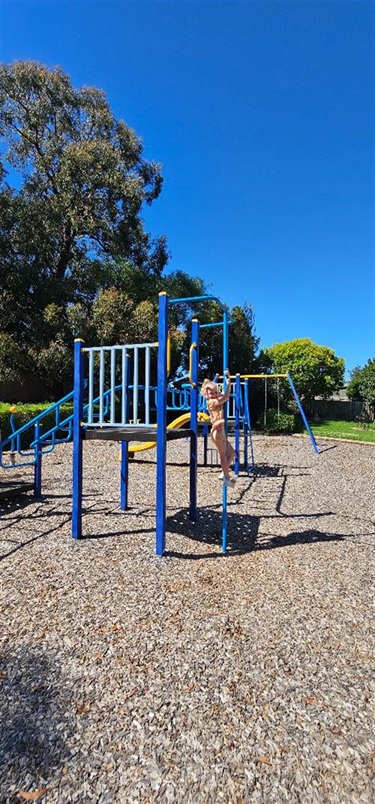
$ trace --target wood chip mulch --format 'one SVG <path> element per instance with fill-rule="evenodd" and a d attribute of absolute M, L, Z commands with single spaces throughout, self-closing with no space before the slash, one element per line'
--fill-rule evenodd
<path fill-rule="evenodd" d="M 199 468 L 197 524 L 188 521 L 189 445 L 184 440 L 168 444 L 167 556 L 155 557 L 155 453 L 143 452 L 130 466 L 129 511 L 120 512 L 118 443 L 88 441 L 84 446 L 84 540 L 71 540 L 71 445 L 62 445 L 43 461 L 43 500 L 29 496 L 0 502 L 1 605 L 0 802 L 9 803 L 36 800 L 41 804 L 89 804 L 260 802 L 267 804 L 322 803 L 352 804 L 374 802 L 374 660 L 375 446 L 318 440 L 321 452 L 317 457 L 305 438 L 255 437 L 257 469 L 250 477 L 241 475 L 234 489 L 228 490 L 228 553 L 221 555 L 221 485 L 218 468 Z M 29 480 L 31 471 L 13 473 Z"/>

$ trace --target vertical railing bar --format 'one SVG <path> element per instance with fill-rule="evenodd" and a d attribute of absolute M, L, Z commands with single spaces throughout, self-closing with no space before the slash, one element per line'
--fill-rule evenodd
<path fill-rule="evenodd" d="M 111 347 L 110 352 L 111 359 L 110 357 L 110 423 L 115 425 L 115 373 L 116 367 L 115 362 L 116 356 L 115 349 Z"/>
<path fill-rule="evenodd" d="M 137 424 L 138 410 L 138 347 L 134 345 L 134 351 L 133 374 L 133 424 L 135 425 Z"/>
<path fill-rule="evenodd" d="M 126 347 L 124 346 L 121 353 L 122 357 L 121 376 L 121 382 L 122 388 L 121 395 L 122 393 L 121 400 L 121 424 L 124 425 L 126 424 L 126 372 L 127 367 L 126 354 Z"/>
<path fill-rule="evenodd" d="M 145 423 L 148 424 L 150 423 L 150 347 L 147 345 L 145 353 L 145 415 Z"/>
<path fill-rule="evenodd" d="M 93 400 L 94 396 L 93 392 L 94 374 L 94 353 L 91 349 L 89 352 L 89 373 L 88 406 L 88 424 L 92 425 L 93 421 Z"/>
<path fill-rule="evenodd" d="M 99 384 L 99 425 L 103 425 L 103 406 L 104 384 L 105 358 L 105 349 L 101 347 L 100 352 L 100 361 Z"/>

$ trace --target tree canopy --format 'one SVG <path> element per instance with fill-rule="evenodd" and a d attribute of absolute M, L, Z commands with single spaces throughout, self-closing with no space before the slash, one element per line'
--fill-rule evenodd
<path fill-rule="evenodd" d="M 314 343 L 310 338 L 297 339 L 274 345 L 263 352 L 262 357 L 266 370 L 275 373 L 285 373 L 289 371 L 300 397 L 307 403 L 313 400 L 316 395 L 327 399 L 338 388 L 342 385 L 344 377 L 345 363 L 343 358 L 337 357 L 331 348 Z"/>
<path fill-rule="evenodd" d="M 91 345 L 157 339 L 157 313 L 158 293 L 165 289 L 173 298 L 208 294 L 203 280 L 178 270 L 164 275 L 169 256 L 165 236 L 152 237 L 144 228 L 142 209 L 159 198 L 163 182 L 160 164 L 145 159 L 141 139 L 124 121 L 115 119 L 103 91 L 92 87 L 75 88 L 61 68 L 50 69 L 34 61 L 20 61 L 0 68 L 0 378 L 22 379 L 25 373 L 31 373 L 53 386 L 65 380 L 71 381 L 73 339 L 80 336 Z M 252 309 L 246 305 L 233 309 L 230 341 L 231 363 L 238 367 L 252 364 L 258 344 L 254 334 Z M 173 372 L 185 366 L 188 349 L 187 323 L 197 310 L 187 304 L 171 307 L 170 317 Z M 222 331 L 202 330 L 201 361 L 204 368 L 213 373 L 222 367 Z M 214 303 L 200 306 L 199 316 L 203 322 L 219 320 Z"/>
<path fill-rule="evenodd" d="M 373 415 L 375 414 L 375 358 L 371 358 L 367 362 L 364 367 L 356 367 L 351 374 L 351 379 L 347 389 L 347 394 L 350 399 L 364 401 Z"/>
<path fill-rule="evenodd" d="M 153 241 L 144 230 L 140 212 L 144 203 L 150 204 L 160 195 L 162 180 L 160 165 L 144 159 L 142 142 L 133 130 L 125 123 L 114 118 L 103 91 L 90 87 L 74 88 L 68 76 L 59 68 L 51 70 L 35 62 L 18 62 L 0 67 L 0 133 L 6 145 L 4 158 L 22 179 L 22 186 L 17 194 L 18 212 L 22 214 L 22 228 L 30 235 L 35 226 L 28 256 L 34 261 L 36 247 L 46 278 L 64 279 L 73 269 L 78 257 L 107 254 L 130 259 L 135 265 L 160 274 L 167 261 L 164 238 Z M 10 206 L 14 196 L 9 195 Z"/>

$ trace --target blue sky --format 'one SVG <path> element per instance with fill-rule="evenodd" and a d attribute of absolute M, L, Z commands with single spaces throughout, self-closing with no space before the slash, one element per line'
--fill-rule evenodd
<path fill-rule="evenodd" d="M 345 358 L 347 371 L 375 356 L 374 327 L 374 158 L 373 145 L 374 81 L 374 5 L 366 0 L 299 0 L 276 2 L 235 2 L 133 1 L 1 0 L 1 60 L 35 59 L 51 67 L 60 65 L 76 86 L 91 85 L 104 89 L 115 116 L 124 119 L 143 139 L 146 157 L 162 163 L 165 182 L 162 195 L 145 214 L 148 229 L 155 235 L 166 234 L 172 258 L 169 266 L 203 278 L 215 294 L 231 306 L 247 302 L 253 304 L 257 332 L 263 347 L 298 337 L 309 337 Z"/>

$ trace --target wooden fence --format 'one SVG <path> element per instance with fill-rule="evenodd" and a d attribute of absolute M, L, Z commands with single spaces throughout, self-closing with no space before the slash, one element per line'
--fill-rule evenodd
<path fill-rule="evenodd" d="M 309 407 L 310 418 L 333 420 L 354 421 L 363 416 L 368 416 L 368 412 L 364 403 L 360 401 L 346 400 L 315 400 Z"/>
<path fill-rule="evenodd" d="M 46 387 L 39 379 L 32 377 L 26 377 L 22 383 L 18 381 L 0 381 L 0 401 L 8 403 L 29 402 L 40 402 L 48 400 L 49 398 Z"/>

